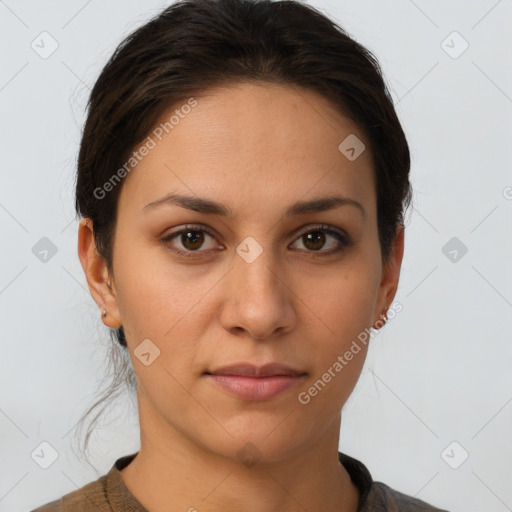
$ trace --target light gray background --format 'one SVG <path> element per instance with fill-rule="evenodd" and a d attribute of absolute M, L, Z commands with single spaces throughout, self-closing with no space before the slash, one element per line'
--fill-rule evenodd
<path fill-rule="evenodd" d="M 499 512 L 512 510 L 512 378 L 511 374 L 512 266 L 512 0 L 360 1 L 311 1 L 337 21 L 379 58 L 411 147 L 414 196 L 406 227 L 406 247 L 397 297 L 403 308 L 373 339 L 363 374 L 344 409 L 340 449 L 366 463 L 375 480 L 455 512 Z M 126 397 L 93 439 L 91 465 L 77 459 L 72 446 L 72 427 L 90 404 L 103 374 L 107 330 L 89 293 L 76 251 L 77 224 L 73 219 L 73 184 L 76 156 L 87 96 L 103 65 L 122 38 L 170 3 L 162 1 L 0 1 L 0 127 L 1 155 L 0 220 L 1 236 L 0 283 L 1 346 L 0 369 L 0 511 L 22 512 L 66 494 L 106 473 L 116 458 L 138 450 L 137 417 Z M 47 469 L 42 469 L 30 455 L 45 440 L 58 451 L 58 459 Z M 45 30 L 59 43 L 56 51 L 45 60 L 30 47 Z M 44 264 L 31 250 L 42 237 L 50 238 L 58 252 Z M 454 262 L 441 250 L 454 237 L 469 250 Z M 466 51 L 454 59 L 463 46 L 461 37 L 470 44 Z M 460 464 L 465 450 L 470 455 L 456 470 L 451 467 Z"/>

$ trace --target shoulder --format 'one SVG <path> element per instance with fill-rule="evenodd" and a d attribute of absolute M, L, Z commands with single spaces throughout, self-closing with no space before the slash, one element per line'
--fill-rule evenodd
<path fill-rule="evenodd" d="M 379 512 L 383 511 L 390 512 L 450 512 L 446 510 L 438 508 L 415 497 L 407 495 L 396 490 L 381 482 L 373 482 L 361 512 Z"/>
<path fill-rule="evenodd" d="M 360 461 L 342 452 L 338 452 L 339 460 L 348 472 L 352 480 L 359 490 L 360 494 L 360 498 L 358 512 L 450 512 L 445 509 L 438 508 L 417 498 L 405 494 L 398 491 L 379 481 L 374 481 L 367 467 Z"/>
<path fill-rule="evenodd" d="M 54 501 L 48 503 L 31 511 L 32 512 L 89 512 L 91 509 L 97 512 L 112 512 L 106 497 L 105 487 L 107 474 L 97 480 L 89 483 L 78 489 L 69 493 Z"/>

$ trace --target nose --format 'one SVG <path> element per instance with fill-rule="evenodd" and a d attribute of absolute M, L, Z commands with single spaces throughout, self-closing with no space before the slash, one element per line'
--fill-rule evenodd
<path fill-rule="evenodd" d="M 294 305 L 296 298 L 292 290 L 291 278 L 287 277 L 270 251 L 263 251 L 255 260 L 250 263 L 237 255 L 234 258 L 233 267 L 226 277 L 223 290 L 224 296 L 220 318 L 221 323 L 226 330 L 233 334 L 239 335 L 244 332 L 253 339 L 262 340 L 269 339 L 277 335 L 281 336 L 294 328 L 297 322 L 297 317 Z"/>

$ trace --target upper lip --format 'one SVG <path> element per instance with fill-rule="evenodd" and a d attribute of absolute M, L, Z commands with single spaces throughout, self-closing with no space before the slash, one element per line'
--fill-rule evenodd
<path fill-rule="evenodd" d="M 278 363 L 269 363 L 262 366 L 258 366 L 248 363 L 239 363 L 222 367 L 211 371 L 207 371 L 208 374 L 223 375 L 245 376 L 254 377 L 262 377 L 283 375 L 284 376 L 299 376 L 306 373 L 294 369 L 286 365 Z"/>

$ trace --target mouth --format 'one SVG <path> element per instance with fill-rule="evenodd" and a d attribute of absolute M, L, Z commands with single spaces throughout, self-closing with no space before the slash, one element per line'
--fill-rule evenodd
<path fill-rule="evenodd" d="M 204 372 L 204 375 L 211 381 L 218 385 L 221 389 L 238 398 L 249 401 L 260 401 L 269 400 L 292 388 L 304 380 L 308 373 L 303 372 L 282 364 L 277 363 L 273 363 L 260 367 L 247 363 L 239 364 L 228 366 L 211 371 Z"/>
<path fill-rule="evenodd" d="M 284 364 L 278 363 L 271 363 L 261 366 L 257 366 L 250 363 L 239 363 L 222 367 L 215 370 L 205 372 L 206 374 L 232 376 L 257 377 L 289 376 L 299 376 L 307 373 Z"/>

